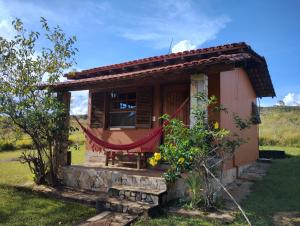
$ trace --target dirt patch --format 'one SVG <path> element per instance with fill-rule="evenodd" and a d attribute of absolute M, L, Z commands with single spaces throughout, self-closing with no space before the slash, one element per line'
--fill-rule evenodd
<path fill-rule="evenodd" d="M 8 159 L 0 159 L 0 163 L 10 162 L 19 161 L 19 158 L 12 158 Z"/>
<path fill-rule="evenodd" d="M 277 212 L 273 217 L 274 225 L 279 226 L 300 226 L 300 212 Z"/>
<path fill-rule="evenodd" d="M 240 203 L 250 195 L 252 191 L 251 188 L 255 181 L 262 179 L 265 176 L 268 169 L 270 165 L 269 163 L 264 163 L 256 162 L 246 170 L 232 183 L 227 186 L 228 190 L 238 203 Z M 236 206 L 224 191 L 223 195 L 225 203 L 225 208 L 231 210 L 236 210 L 237 208 Z"/>

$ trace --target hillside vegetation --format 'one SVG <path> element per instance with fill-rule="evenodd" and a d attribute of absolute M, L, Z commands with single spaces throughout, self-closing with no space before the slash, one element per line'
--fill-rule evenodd
<path fill-rule="evenodd" d="M 32 149 L 33 147 L 30 137 L 23 133 L 18 129 L 10 124 L 5 119 L 5 118 L 0 116 L 0 151 L 13 150 L 17 150 Z M 80 129 L 72 132 L 70 136 L 70 141 L 71 143 L 75 143 L 81 145 L 83 144 L 85 139 L 83 134 L 81 130 Z M 81 116 L 77 116 L 82 124 L 85 126 L 87 125 L 87 118 L 86 114 Z M 73 117 L 71 117 L 70 126 L 79 128 L 78 124 L 77 123 Z"/>
<path fill-rule="evenodd" d="M 295 107 L 279 106 L 277 107 L 267 107 L 261 108 L 261 120 L 262 122 L 259 128 L 260 134 L 260 145 L 271 145 L 296 147 L 300 147 L 300 107 Z"/>

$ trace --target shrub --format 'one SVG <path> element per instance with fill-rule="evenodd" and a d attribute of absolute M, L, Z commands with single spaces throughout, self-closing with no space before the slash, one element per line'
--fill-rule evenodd
<path fill-rule="evenodd" d="M 177 119 L 171 119 L 167 114 L 162 117 L 167 122 L 164 128 L 164 143 L 160 146 L 161 158 L 169 163 L 170 167 L 164 175 L 167 182 L 172 183 L 185 172 L 189 172 L 193 169 L 192 173 L 188 179 L 187 183 L 191 193 L 191 198 L 190 206 L 195 207 L 203 197 L 205 208 L 210 209 L 215 207 L 216 201 L 215 196 L 217 189 L 212 182 L 212 172 L 218 172 L 223 170 L 225 161 L 232 156 L 235 150 L 243 143 L 245 143 L 244 139 L 240 138 L 238 134 L 233 134 L 228 130 L 219 127 L 218 122 L 208 122 L 207 117 L 207 111 L 208 107 L 216 103 L 216 97 L 208 97 L 203 93 L 198 93 L 195 97 L 200 105 L 194 108 L 192 112 L 195 120 L 194 124 L 189 128 L 185 126 L 183 122 Z M 234 115 L 233 119 L 237 128 L 243 130 L 251 126 L 251 121 L 242 119 L 238 115 Z M 158 160 L 153 156 L 150 160 L 150 164 L 156 164 Z M 222 173 L 218 174 L 221 178 Z"/>
<path fill-rule="evenodd" d="M 12 143 L 3 143 L 1 144 L 0 142 L 0 151 L 5 151 L 16 150 L 16 146 Z"/>

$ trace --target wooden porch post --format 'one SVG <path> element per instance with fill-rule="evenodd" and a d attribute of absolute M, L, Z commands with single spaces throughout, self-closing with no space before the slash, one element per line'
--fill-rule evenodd
<path fill-rule="evenodd" d="M 68 159 L 67 155 L 68 149 L 69 127 L 70 113 L 70 103 L 71 93 L 69 92 L 63 91 L 65 92 L 58 92 L 57 95 L 58 100 L 62 102 L 64 105 L 65 115 L 64 120 L 62 120 L 61 124 L 63 127 L 62 131 L 57 141 L 56 142 L 54 150 L 54 158 L 55 170 L 56 168 L 58 178 L 61 178 L 61 167 L 66 166 L 68 163 Z"/>
<path fill-rule="evenodd" d="M 192 112 L 195 107 L 204 106 L 200 103 L 202 102 L 197 101 L 197 97 L 196 99 L 195 96 L 198 92 L 206 93 L 204 94 L 208 95 L 208 79 L 207 75 L 201 73 L 199 74 L 195 74 L 191 75 L 190 80 L 191 80 L 190 83 L 190 126 L 193 126 L 195 122 Z M 207 113 L 206 114 L 206 119 L 207 117 Z M 207 112 L 207 109 L 205 109 L 206 111 Z"/>

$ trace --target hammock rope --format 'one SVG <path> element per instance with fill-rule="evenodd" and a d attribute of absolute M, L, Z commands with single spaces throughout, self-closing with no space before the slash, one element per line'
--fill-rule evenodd
<path fill-rule="evenodd" d="M 90 144 L 93 151 L 100 151 L 104 149 L 106 151 L 105 149 L 109 149 L 109 151 L 127 151 L 141 147 L 141 152 L 148 152 L 152 149 L 156 142 L 161 136 L 163 134 L 163 130 L 164 126 L 168 125 L 169 121 L 168 120 L 164 121 L 162 125 L 156 128 L 152 129 L 152 131 L 146 136 L 136 141 L 129 144 L 115 144 L 109 143 L 100 139 L 93 134 L 90 129 L 87 128 L 82 125 L 76 116 L 75 115 L 75 119 L 85 134 L 86 138 L 88 138 Z M 172 119 L 178 115 L 178 114 L 188 102 L 189 98 L 188 97 L 170 117 L 170 119 Z M 146 146 L 145 145 L 150 143 L 150 141 L 152 145 Z"/>

